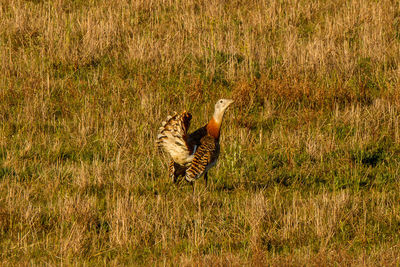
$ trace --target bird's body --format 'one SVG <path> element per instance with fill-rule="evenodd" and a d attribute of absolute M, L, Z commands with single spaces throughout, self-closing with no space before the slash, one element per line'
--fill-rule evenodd
<path fill-rule="evenodd" d="M 215 165 L 219 155 L 220 149 L 219 140 L 220 134 L 220 130 L 224 113 L 227 108 L 234 101 L 225 99 L 221 99 L 216 103 L 214 114 L 210 121 L 204 126 L 198 129 L 189 135 L 187 133 L 192 115 L 185 111 L 181 114 L 174 114 L 174 116 L 168 116 L 167 119 L 160 128 L 157 140 L 158 146 L 170 154 L 172 158 L 169 168 L 169 174 L 175 183 L 179 176 L 184 176 L 188 182 L 193 182 L 204 174 L 205 179 L 207 184 L 208 170 Z"/>

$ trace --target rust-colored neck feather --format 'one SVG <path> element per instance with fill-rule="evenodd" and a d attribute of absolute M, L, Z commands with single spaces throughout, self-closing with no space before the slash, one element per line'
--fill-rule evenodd
<path fill-rule="evenodd" d="M 219 138 L 220 134 L 220 123 L 219 123 L 213 118 L 212 118 L 207 125 L 207 133 L 217 139 Z"/>

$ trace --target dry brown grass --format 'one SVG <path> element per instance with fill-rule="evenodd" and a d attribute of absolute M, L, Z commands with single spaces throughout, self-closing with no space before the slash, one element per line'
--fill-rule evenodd
<path fill-rule="evenodd" d="M 396 266 L 400 259 L 400 185 L 399 181 L 400 49 L 400 1 L 195 1 L 0 1 L 0 260 L 4 265 L 39 264 L 176 265 L 267 265 L 324 266 L 329 265 Z M 222 135 L 222 153 L 218 166 L 210 172 L 211 185 L 207 188 L 199 181 L 194 195 L 189 186 L 174 187 L 167 178 L 165 157 L 155 150 L 154 140 L 159 124 L 168 113 L 185 109 L 193 113 L 193 128 L 203 125 L 212 113 L 214 101 L 222 96 L 236 99 L 235 107 L 227 113 Z"/>

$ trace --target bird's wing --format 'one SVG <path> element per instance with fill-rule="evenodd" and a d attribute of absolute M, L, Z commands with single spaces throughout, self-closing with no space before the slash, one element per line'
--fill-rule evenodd
<path fill-rule="evenodd" d="M 192 153 L 195 153 L 196 148 L 200 146 L 202 138 L 206 136 L 207 135 L 207 131 L 206 127 L 207 125 L 204 126 L 191 133 L 188 137 L 187 142 L 189 147 L 194 149 L 193 150 Z"/>
<path fill-rule="evenodd" d="M 176 113 L 172 116 L 168 116 L 166 121 L 164 121 L 159 129 L 159 133 L 157 137 L 157 142 L 158 146 L 171 155 L 173 161 L 183 166 L 191 162 L 191 155 L 194 148 L 189 146 L 187 141 L 188 137 L 187 132 L 190 125 L 190 121 L 192 117 L 190 113 L 185 111 L 180 114 L 176 114 Z"/>
<path fill-rule="evenodd" d="M 207 166 L 211 164 L 214 160 L 216 156 L 217 150 L 215 139 L 208 135 L 201 139 L 201 143 L 194 153 L 194 157 L 190 166 L 186 171 L 185 179 L 190 182 L 191 182 L 200 177 L 206 170 Z"/>

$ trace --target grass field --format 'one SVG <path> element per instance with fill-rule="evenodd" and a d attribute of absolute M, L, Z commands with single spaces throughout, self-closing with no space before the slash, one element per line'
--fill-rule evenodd
<path fill-rule="evenodd" d="M 152 1 L 62 1 L 24 1 L 0 0 L 0 265 L 48 264 L 173 265 L 312 265 L 399 266 L 400 256 L 400 2 L 395 0 L 255 1 L 156 0 Z M 192 130 L 204 125 L 212 114 L 215 102 L 220 98 L 232 98 L 236 102 L 226 113 L 221 138 L 221 153 L 218 165 L 210 171 L 208 188 L 201 178 L 196 184 L 196 192 L 187 184 L 176 186 L 167 178 L 168 157 L 156 150 L 155 141 L 158 127 L 169 113 L 186 109 L 193 113 Z"/>

